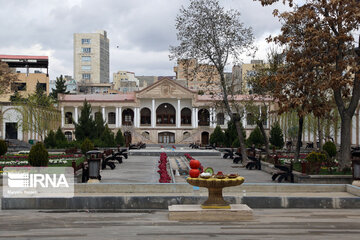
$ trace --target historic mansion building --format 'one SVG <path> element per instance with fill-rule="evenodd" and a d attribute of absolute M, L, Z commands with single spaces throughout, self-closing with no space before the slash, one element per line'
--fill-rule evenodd
<path fill-rule="evenodd" d="M 124 94 L 59 95 L 59 108 L 61 111 L 61 127 L 69 140 L 74 138 L 74 126 L 73 121 L 77 122 L 85 99 L 91 104 L 93 117 L 97 114 L 101 114 L 111 130 L 115 133 L 119 128 L 124 135 L 127 143 L 143 142 L 153 144 L 187 144 L 193 142 L 201 143 L 205 145 L 209 143 L 209 136 L 217 125 L 224 129 L 227 128 L 227 123 L 230 119 L 222 108 L 216 107 L 221 99 L 208 95 L 198 95 L 197 92 L 190 90 L 170 79 L 163 79 L 155 83 L 140 91 Z M 254 123 L 248 122 L 246 118 L 243 118 L 243 125 L 247 131 L 247 135 L 255 128 Z M 246 101 L 247 96 L 236 96 L 236 101 L 241 102 Z M 266 129 L 270 127 L 271 121 L 269 118 L 264 124 Z"/>

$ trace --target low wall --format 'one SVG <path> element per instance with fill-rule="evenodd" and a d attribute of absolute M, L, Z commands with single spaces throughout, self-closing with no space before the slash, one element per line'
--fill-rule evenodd
<path fill-rule="evenodd" d="M 352 182 L 352 176 L 350 175 L 311 175 L 303 174 L 299 172 L 295 171 L 293 171 L 294 177 L 294 182 L 297 183 L 319 184 L 351 184 Z M 262 171 L 264 171 L 271 174 L 276 171 L 279 171 L 273 166 L 274 165 L 267 162 L 261 162 L 262 166 Z"/>

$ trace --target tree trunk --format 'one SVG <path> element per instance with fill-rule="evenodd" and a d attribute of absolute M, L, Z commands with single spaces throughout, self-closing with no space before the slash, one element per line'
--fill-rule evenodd
<path fill-rule="evenodd" d="M 339 170 L 341 171 L 345 168 L 350 166 L 351 164 L 351 160 L 350 162 L 351 156 L 351 137 L 350 139 L 352 127 L 351 121 L 353 119 L 345 113 L 340 113 L 341 119 L 341 138 L 340 153 L 339 160 L 340 158 L 339 165 Z"/>
<path fill-rule="evenodd" d="M 263 136 L 265 142 L 265 146 L 266 156 L 269 157 L 270 155 L 269 144 L 269 140 L 264 128 L 263 124 L 262 123 L 264 122 L 260 121 L 257 121 L 257 124 Z"/>
<path fill-rule="evenodd" d="M 240 146 L 241 156 L 242 154 L 243 166 L 247 161 L 248 163 L 248 159 L 247 157 L 245 141 L 244 136 L 243 136 L 241 127 L 240 122 L 236 117 L 235 120 L 235 124 L 238 135 Z"/>
<path fill-rule="evenodd" d="M 299 158 L 301 142 L 302 138 L 303 124 L 304 118 L 303 116 L 299 116 L 299 126 L 298 130 L 297 141 L 296 145 L 294 161 L 297 162 L 298 162 Z"/>
<path fill-rule="evenodd" d="M 317 118 L 318 122 L 317 121 L 318 125 L 318 131 L 319 145 L 319 149 L 321 152 L 322 148 L 323 138 L 322 130 L 321 121 L 320 117 Z"/>
<path fill-rule="evenodd" d="M 228 98 L 228 92 L 224 74 L 224 67 L 222 66 L 217 66 L 218 73 L 220 74 L 220 81 L 222 89 L 223 97 L 223 102 L 225 106 L 226 111 L 230 119 L 234 120 L 234 124 L 235 124 L 238 135 L 238 137 L 240 145 L 243 162 L 245 164 L 248 160 L 246 152 L 245 140 L 242 134 L 242 131 L 240 123 L 241 118 L 241 114 L 239 113 L 238 112 L 234 118 L 234 115 L 231 109 Z"/>

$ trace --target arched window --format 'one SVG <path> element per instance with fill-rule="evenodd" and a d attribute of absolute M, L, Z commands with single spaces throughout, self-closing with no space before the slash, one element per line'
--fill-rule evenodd
<path fill-rule="evenodd" d="M 144 138 L 149 139 L 150 139 L 150 133 L 146 131 L 143 131 L 145 132 L 141 132 L 143 133 L 141 134 Z"/>
<path fill-rule="evenodd" d="M 181 124 L 184 125 L 190 125 L 191 123 L 191 110 L 188 108 L 183 108 L 181 111 Z"/>
<path fill-rule="evenodd" d="M 149 108 L 145 108 L 141 109 L 140 113 L 141 117 L 140 124 L 143 125 L 150 125 L 151 123 L 151 112 Z"/>
<path fill-rule="evenodd" d="M 116 116 L 115 112 L 109 112 L 108 115 L 108 124 L 115 124 L 116 122 Z"/>
<path fill-rule="evenodd" d="M 186 139 L 190 137 L 191 136 L 189 132 L 184 132 L 183 135 L 183 139 Z"/>
<path fill-rule="evenodd" d="M 72 124 L 73 122 L 72 116 L 72 112 L 66 112 L 65 115 L 65 124 Z"/>
<path fill-rule="evenodd" d="M 219 113 L 216 115 L 217 125 L 224 125 L 224 113 Z"/>
<path fill-rule="evenodd" d="M 71 131 L 67 131 L 64 133 L 66 139 L 68 140 L 66 141 L 72 141 L 72 132 Z"/>
<path fill-rule="evenodd" d="M 122 121 L 123 125 L 133 125 L 134 115 L 134 113 L 132 109 L 125 109 L 124 111 L 123 109 L 122 117 Z"/>
<path fill-rule="evenodd" d="M 210 115 L 208 110 L 206 109 L 200 109 L 198 113 L 199 126 L 209 126 L 210 124 Z"/>
<path fill-rule="evenodd" d="M 156 113 L 156 123 L 158 124 L 175 125 L 175 119 L 176 113 L 175 109 L 171 104 L 167 103 L 163 103 L 157 108 Z"/>
<path fill-rule="evenodd" d="M 164 143 L 166 144 L 171 143 L 175 143 L 175 134 L 170 132 L 163 132 L 158 134 L 158 143 Z"/>

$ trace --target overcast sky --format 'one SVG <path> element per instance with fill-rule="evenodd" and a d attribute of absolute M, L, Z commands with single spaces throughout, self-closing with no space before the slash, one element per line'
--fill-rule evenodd
<path fill-rule="evenodd" d="M 49 55 L 50 66 L 49 67 L 50 79 L 54 79 L 61 74 L 66 75 L 73 75 L 73 33 L 80 33 L 92 32 L 103 29 L 107 31 L 110 42 L 110 77 L 112 81 L 112 74 L 119 70 L 133 71 L 137 75 L 175 75 L 173 71 L 174 62 L 169 61 L 169 45 L 177 45 L 176 39 L 175 18 L 181 6 L 188 6 L 188 0 L 42 0 L 0 0 L 0 54 L 37 55 Z M 273 7 L 262 7 L 260 3 L 252 0 L 219 0 L 225 8 L 232 8 L 240 11 L 242 20 L 247 27 L 252 27 L 256 38 L 256 44 L 259 49 L 255 58 L 265 58 L 269 46 L 264 39 L 271 34 L 279 33 L 280 23 L 272 14 Z M 245 58 L 243 62 L 250 62 L 251 58 Z"/>

